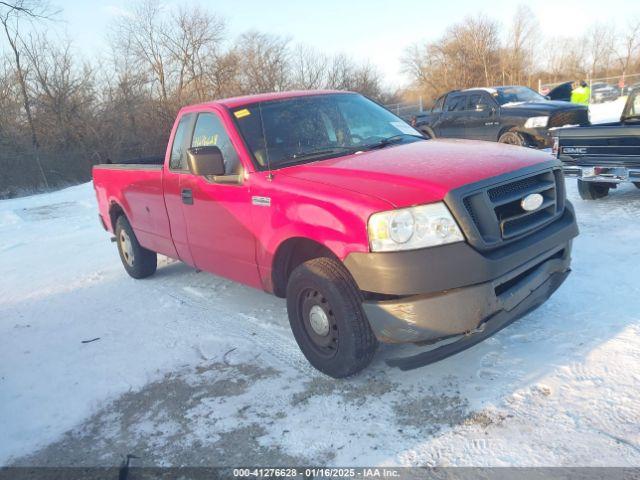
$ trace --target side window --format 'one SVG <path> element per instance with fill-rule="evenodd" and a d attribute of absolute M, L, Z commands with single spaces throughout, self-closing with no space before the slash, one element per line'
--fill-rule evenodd
<path fill-rule="evenodd" d="M 435 103 L 431 111 L 435 113 L 437 112 L 441 112 L 443 109 L 444 102 L 446 97 L 445 96 L 441 96 Z"/>
<path fill-rule="evenodd" d="M 461 111 L 465 110 L 466 106 L 466 96 L 462 95 L 457 96 L 449 97 L 448 96 L 446 104 L 446 111 Z"/>
<path fill-rule="evenodd" d="M 481 111 L 488 110 L 490 107 L 489 100 L 482 94 L 478 93 L 476 94 L 472 94 L 469 98 L 468 109 L 474 111 Z"/>
<path fill-rule="evenodd" d="M 189 130 L 192 120 L 192 114 L 186 114 L 180 119 L 173 142 L 171 152 L 169 163 L 169 168 L 172 170 L 187 170 L 186 147 L 186 142 Z"/>
<path fill-rule="evenodd" d="M 213 113 L 202 113 L 198 115 L 191 144 L 192 147 L 205 146 L 217 146 L 222 153 L 225 164 L 225 175 L 240 174 L 240 162 L 236 151 L 221 121 L 217 115 Z"/>

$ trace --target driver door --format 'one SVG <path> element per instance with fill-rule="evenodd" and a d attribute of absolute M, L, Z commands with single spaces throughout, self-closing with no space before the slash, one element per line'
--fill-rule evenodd
<path fill-rule="evenodd" d="M 466 113 L 465 128 L 465 138 L 471 139 L 482 140 L 495 141 L 497 137 L 499 128 L 499 122 L 496 113 L 497 109 L 493 101 L 484 93 L 479 92 L 469 95 Z"/>
<path fill-rule="evenodd" d="M 251 222 L 251 197 L 248 184 L 243 173 L 244 169 L 238 154 L 237 147 L 230 138 L 223 116 L 217 111 L 208 110 L 197 113 L 189 147 L 212 145 L 218 146 L 223 155 L 225 166 L 225 175 L 212 178 L 190 174 L 181 177 L 182 209 L 186 225 L 189 247 L 196 267 L 260 289 L 261 285 L 255 258 L 256 241 Z"/>
<path fill-rule="evenodd" d="M 437 137 L 454 138 L 465 138 L 464 125 L 464 120 L 466 104 L 466 94 L 452 93 L 447 96 L 445 101 L 444 108 L 440 116 L 439 122 L 434 125 Z"/>

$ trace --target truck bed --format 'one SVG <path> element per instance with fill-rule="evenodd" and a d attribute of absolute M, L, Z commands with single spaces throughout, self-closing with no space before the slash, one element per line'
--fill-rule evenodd
<path fill-rule="evenodd" d="M 173 257 L 177 256 L 171 237 L 169 221 L 163 194 L 163 164 L 150 163 L 122 163 L 97 165 L 93 167 L 93 181 L 97 196 L 100 210 L 100 216 L 107 230 L 115 234 L 115 227 L 112 223 L 111 210 L 116 205 L 121 205 L 128 213 L 128 218 L 139 242 L 145 248 Z"/>
<path fill-rule="evenodd" d="M 149 156 L 141 157 L 130 159 L 126 159 L 115 161 L 108 159 L 105 165 L 157 165 L 162 166 L 164 162 L 164 157 L 159 155 L 157 156 Z"/>

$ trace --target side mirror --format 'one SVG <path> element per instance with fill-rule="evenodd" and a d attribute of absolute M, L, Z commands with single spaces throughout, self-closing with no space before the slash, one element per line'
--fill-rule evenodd
<path fill-rule="evenodd" d="M 202 146 L 200 147 L 194 147 L 187 149 L 187 161 L 189 170 L 192 174 L 202 176 L 221 176 L 225 174 L 225 168 L 223 156 L 220 150 L 217 146 Z"/>
<path fill-rule="evenodd" d="M 478 113 L 482 114 L 483 117 L 487 116 L 488 117 L 489 117 L 495 114 L 495 107 L 483 104 L 481 105 L 476 105 L 475 110 Z"/>

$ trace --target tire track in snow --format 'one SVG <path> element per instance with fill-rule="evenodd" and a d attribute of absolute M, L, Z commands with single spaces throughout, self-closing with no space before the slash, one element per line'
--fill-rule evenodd
<path fill-rule="evenodd" d="M 318 372 L 309 364 L 292 337 L 288 339 L 284 333 L 278 333 L 281 327 L 274 325 L 270 327 L 265 325 L 253 316 L 242 312 L 221 308 L 219 304 L 205 296 L 195 295 L 193 289 L 188 285 L 176 289 L 171 287 L 171 282 L 156 282 L 152 287 L 157 291 L 191 307 L 203 310 L 211 314 L 206 316 L 213 324 L 226 334 L 239 336 L 250 341 L 262 352 L 266 352 L 280 362 L 293 368 L 299 373 L 309 376 L 321 376 Z"/>

